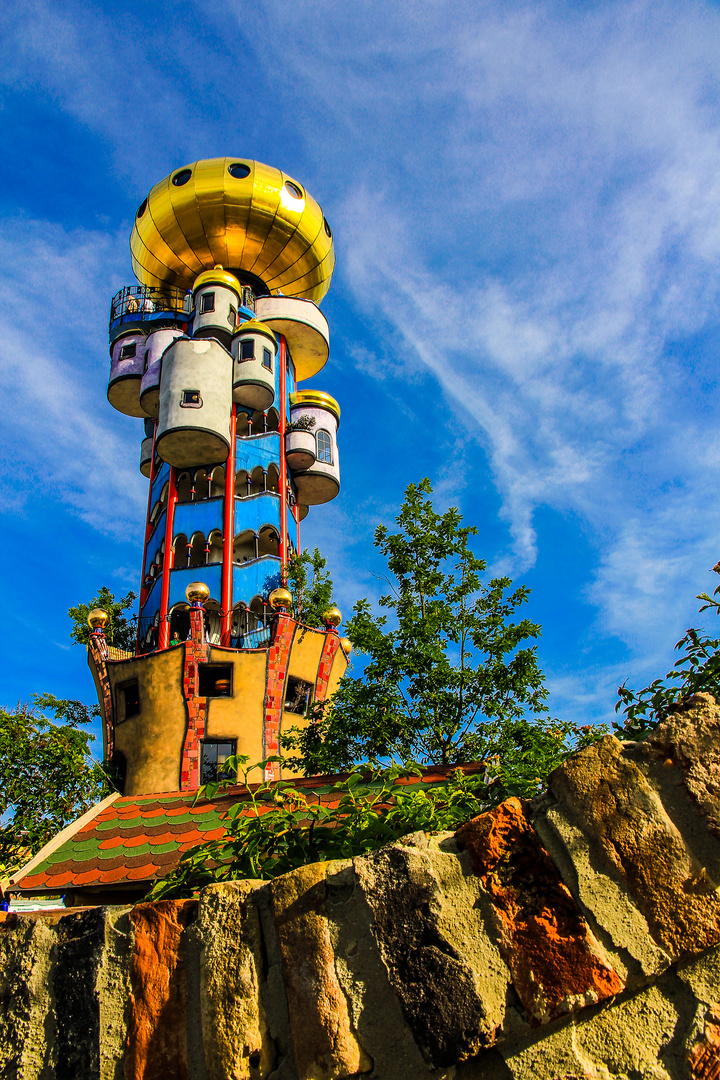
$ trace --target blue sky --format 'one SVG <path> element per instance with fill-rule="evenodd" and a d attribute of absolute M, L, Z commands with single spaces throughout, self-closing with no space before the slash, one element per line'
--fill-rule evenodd
<path fill-rule="evenodd" d="M 618 682 L 641 685 L 671 664 L 673 644 L 696 616 L 695 593 L 715 587 L 709 569 L 720 557 L 718 361 L 720 350 L 720 11 L 715 4 L 447 2 L 261 2 L 51 3 L 15 0 L 0 13 L 0 385 L 2 396 L 0 507 L 6 574 L 1 701 L 12 704 L 38 690 L 92 701 L 95 694 L 82 649 L 69 643 L 67 609 L 106 583 L 118 593 L 137 587 L 147 487 L 137 468 L 141 423 L 116 414 L 105 400 L 110 295 L 132 279 L 127 245 L 134 211 L 151 186 L 175 167 L 198 158 L 232 154 L 275 164 L 307 186 L 333 226 L 338 263 L 324 307 L 332 331 L 331 362 L 312 385 L 334 394 L 343 408 L 340 439 L 343 490 L 335 502 L 310 512 L 301 537 L 327 554 L 346 614 L 356 598 L 381 592 L 371 540 L 375 524 L 392 519 L 408 482 L 430 475 L 440 507 L 455 504 L 479 530 L 477 549 L 490 565 L 532 588 L 529 614 L 544 625 L 539 649 L 555 714 L 582 722 L 611 716 Z"/>

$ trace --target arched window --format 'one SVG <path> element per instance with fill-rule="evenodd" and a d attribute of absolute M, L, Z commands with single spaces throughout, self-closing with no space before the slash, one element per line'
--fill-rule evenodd
<path fill-rule="evenodd" d="M 325 430 L 319 430 L 316 435 L 317 457 L 316 461 L 332 465 L 332 442 L 329 433 Z"/>
<path fill-rule="evenodd" d="M 276 432 L 279 431 L 279 414 L 275 408 L 270 408 L 267 413 L 267 431 L 272 431 Z"/>
<path fill-rule="evenodd" d="M 279 491 L 279 470 L 275 464 L 269 464 L 267 472 L 267 490 L 271 492 L 278 493 Z"/>
<path fill-rule="evenodd" d="M 256 466 L 251 473 L 251 494 L 258 494 L 264 491 L 264 482 L 262 466 Z"/>
<path fill-rule="evenodd" d="M 225 470 L 224 466 L 218 466 L 212 470 L 211 477 L 211 482 L 210 497 L 218 497 L 224 495 L 225 481 Z"/>
<path fill-rule="evenodd" d="M 173 544 L 173 549 L 174 553 L 173 560 L 173 568 L 184 568 L 188 566 L 188 543 L 186 534 L 178 534 L 175 538 Z"/>
<path fill-rule="evenodd" d="M 223 537 L 219 530 L 213 530 L 208 537 L 209 541 L 208 564 L 218 564 L 223 562 Z"/>
<path fill-rule="evenodd" d="M 205 564 L 205 535 L 201 532 L 195 532 L 191 538 L 189 565 L 191 567 L 198 567 Z"/>
<path fill-rule="evenodd" d="M 259 536 L 259 556 L 268 555 L 279 557 L 279 536 L 276 530 L 271 526 L 265 525 L 260 529 Z"/>
<path fill-rule="evenodd" d="M 235 482 L 235 498 L 243 498 L 248 495 L 249 481 L 248 473 L 244 470 L 240 470 L 236 473 Z"/>
<path fill-rule="evenodd" d="M 178 476 L 176 484 L 177 498 L 179 503 L 186 503 L 191 501 L 193 497 L 193 483 L 189 472 L 183 472 Z"/>
<path fill-rule="evenodd" d="M 256 550 L 257 536 L 250 530 L 246 530 L 234 537 L 233 552 L 233 561 L 236 563 L 241 563 L 249 561 L 257 557 Z"/>

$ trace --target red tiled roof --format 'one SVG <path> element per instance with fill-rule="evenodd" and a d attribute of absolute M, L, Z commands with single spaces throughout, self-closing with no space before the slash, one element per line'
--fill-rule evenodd
<path fill-rule="evenodd" d="M 152 882 L 167 875 L 175 866 L 183 852 L 202 842 L 219 838 L 225 833 L 224 815 L 235 803 L 249 800 L 249 790 L 242 785 L 220 790 L 214 798 L 197 798 L 197 791 L 173 792 L 118 798 L 108 806 L 107 801 L 97 806 L 97 813 L 86 815 L 80 827 L 54 849 L 52 840 L 34 860 L 29 873 L 23 871 L 11 878 L 9 892 L 18 894 L 53 893 L 91 885 L 121 887 L 125 883 Z M 347 774 L 297 779 L 293 784 L 328 805 L 338 804 L 341 794 L 331 792 L 333 784 Z M 454 767 L 427 768 L 420 777 L 410 777 L 406 782 L 430 785 L 444 780 Z M 265 811 L 273 809 L 272 795 L 268 792 L 262 805 Z M 462 770 L 473 773 L 482 770 L 482 765 L 465 765 Z"/>

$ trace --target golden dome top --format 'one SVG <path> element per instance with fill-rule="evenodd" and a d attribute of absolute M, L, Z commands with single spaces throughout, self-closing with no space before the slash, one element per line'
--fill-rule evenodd
<path fill-rule="evenodd" d="M 188 584 L 185 590 L 185 594 L 188 601 L 192 603 L 203 603 L 209 599 L 210 595 L 210 590 L 206 583 L 201 581 L 196 581 Z"/>
<path fill-rule="evenodd" d="M 273 609 L 277 609 L 281 607 L 292 607 L 292 595 L 286 587 L 282 586 L 272 591 L 268 598 L 268 602 Z"/>
<path fill-rule="evenodd" d="M 258 320 L 251 319 L 244 322 L 236 329 L 235 334 L 254 333 L 261 333 L 272 341 L 273 345 L 277 345 L 276 339 L 272 330 L 267 326 Z"/>
<path fill-rule="evenodd" d="M 325 611 L 323 612 L 322 617 L 326 624 L 336 627 L 342 622 L 342 616 L 338 607 L 333 605 Z"/>
<path fill-rule="evenodd" d="M 87 617 L 87 622 L 89 627 L 94 630 L 99 629 L 103 629 L 110 623 L 110 616 L 103 608 L 95 608 L 90 610 Z"/>
<path fill-rule="evenodd" d="M 198 274 L 219 265 L 236 274 L 259 278 L 269 291 L 320 302 L 330 286 L 335 261 L 332 234 L 320 207 L 298 183 L 279 170 L 255 161 L 226 157 L 195 162 L 172 172 L 152 189 L 138 209 L 130 240 L 133 270 L 141 284 L 157 287 L 164 284 L 186 289 L 192 288 Z"/>
<path fill-rule="evenodd" d="M 223 285 L 233 290 L 239 299 L 242 297 L 240 284 L 235 276 L 227 271 L 221 265 L 216 265 L 210 270 L 203 271 L 195 280 L 192 287 L 193 293 L 205 285 L 210 284 L 216 284 Z"/>
<path fill-rule="evenodd" d="M 303 405 L 315 406 L 326 409 L 333 413 L 336 417 L 339 424 L 340 418 L 340 407 L 337 401 L 328 393 L 316 390 L 308 389 L 292 392 L 289 396 L 291 408 Z"/>

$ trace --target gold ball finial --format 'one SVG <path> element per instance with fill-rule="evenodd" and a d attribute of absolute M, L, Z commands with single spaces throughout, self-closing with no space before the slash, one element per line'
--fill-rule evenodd
<path fill-rule="evenodd" d="M 88 625 L 92 630 L 103 629 L 110 623 L 110 615 L 102 608 L 94 608 L 88 613 L 87 620 Z"/>
<path fill-rule="evenodd" d="M 339 638 L 339 645 L 346 657 L 349 657 L 352 650 L 352 643 L 350 639 L 346 637 Z"/>
<path fill-rule="evenodd" d="M 196 581 L 188 584 L 185 591 L 186 598 L 191 603 L 198 603 L 203 604 L 210 598 L 210 589 L 203 581 Z"/>
<path fill-rule="evenodd" d="M 332 606 L 323 613 L 322 618 L 327 625 L 335 627 L 339 626 L 342 621 L 342 615 L 337 606 Z"/>
<path fill-rule="evenodd" d="M 292 595 L 286 587 L 282 586 L 272 591 L 268 598 L 269 605 L 275 610 L 282 608 L 288 608 L 292 606 Z"/>

